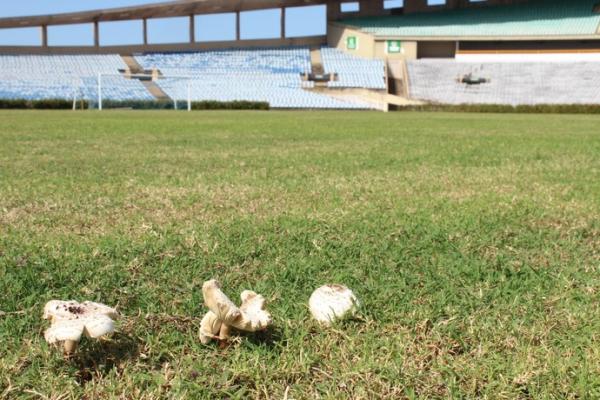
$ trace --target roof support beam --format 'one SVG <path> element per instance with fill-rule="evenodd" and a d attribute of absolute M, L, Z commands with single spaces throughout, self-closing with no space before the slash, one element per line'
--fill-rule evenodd
<path fill-rule="evenodd" d="M 186 40 L 181 43 L 157 44 L 114 45 L 102 46 L 96 49 L 93 45 L 85 46 L 50 46 L 46 48 L 39 46 L 0 46 L 0 54 L 8 54 L 15 55 L 19 54 L 34 55 L 50 55 L 69 54 L 73 55 L 92 54 L 128 54 L 149 52 L 200 51 L 214 49 L 224 49 L 229 48 L 234 49 L 242 47 L 247 48 L 257 48 L 291 46 L 320 46 L 326 44 L 327 40 L 326 36 L 312 36 L 310 37 L 298 37 L 282 39 L 278 38 L 270 39 L 248 39 L 241 42 L 232 40 L 190 43 Z"/>
<path fill-rule="evenodd" d="M 47 25 L 42 25 L 41 28 L 41 45 L 43 48 L 47 48 L 48 46 L 48 29 Z"/>
<path fill-rule="evenodd" d="M 144 18 L 143 21 L 143 41 L 144 45 L 147 45 L 148 43 L 148 29 L 147 18 Z"/>
<path fill-rule="evenodd" d="M 384 8 L 383 0 L 360 0 L 359 3 L 360 10 L 359 11 L 359 16 L 377 16 L 383 14 Z M 455 1 L 451 0 L 449 1 Z"/>
<path fill-rule="evenodd" d="M 281 9 L 281 20 L 280 22 L 281 38 L 285 38 L 286 36 L 286 9 L 287 8 L 283 7 Z"/>
<path fill-rule="evenodd" d="M 335 21 L 340 19 L 341 17 L 340 3 L 329 3 L 326 5 L 327 13 L 327 20 L 330 21 Z"/>
<path fill-rule="evenodd" d="M 339 4 L 340 0 L 180 0 L 139 6 L 127 7 L 48 15 L 0 18 L 0 28 L 17 28 L 59 25 L 81 24 L 85 23 L 114 21 L 137 20 L 147 18 L 157 18 L 184 17 L 192 14 L 200 15 L 269 9 L 280 7 L 291 7 L 324 4 Z"/>
<path fill-rule="evenodd" d="M 241 23 L 240 19 L 241 19 L 240 15 L 240 11 L 238 11 L 235 13 L 236 17 L 236 41 L 240 41 L 241 39 Z"/>
<path fill-rule="evenodd" d="M 189 16 L 189 39 L 190 43 L 194 43 L 196 42 L 195 35 L 195 14 L 194 16 L 193 14 Z"/>
<path fill-rule="evenodd" d="M 100 40 L 99 23 L 98 21 L 94 21 L 93 24 L 93 31 L 94 43 L 94 47 L 99 48 L 100 46 Z"/>

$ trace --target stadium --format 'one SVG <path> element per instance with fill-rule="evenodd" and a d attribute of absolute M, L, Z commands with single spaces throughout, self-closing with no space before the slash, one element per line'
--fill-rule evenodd
<path fill-rule="evenodd" d="M 85 99 L 101 106 L 102 100 L 165 100 L 181 103 L 206 100 L 227 101 L 238 100 L 268 102 L 272 108 L 303 109 L 386 109 L 390 107 L 424 103 L 533 105 L 540 104 L 599 104 L 598 62 L 600 58 L 600 13 L 595 1 L 449 1 L 431 5 L 426 1 L 359 1 L 354 3 L 330 1 L 278 1 L 256 1 L 250 2 L 201 0 L 52 15 L 0 19 L 0 29 L 40 29 L 39 46 L 0 46 L 1 97 L 11 99 Z M 302 7 L 325 7 L 320 17 L 326 20 L 326 34 L 321 36 L 286 37 L 286 23 L 293 12 Z M 241 36 L 245 15 L 258 10 L 275 12 L 280 38 L 245 39 Z M 204 16 L 229 14 L 235 27 L 234 40 L 203 42 L 196 39 Z M 156 19 L 177 18 L 189 33 L 186 43 L 150 43 L 150 27 Z M 136 45 L 102 46 L 102 33 L 117 22 L 137 24 L 142 42 Z M 92 35 L 90 46 L 49 46 L 53 27 L 86 26 Z"/>
<path fill-rule="evenodd" d="M 5 0 L 0 9 L 0 399 L 288 399 L 600 399 L 600 0 L 106 0 Z"/>

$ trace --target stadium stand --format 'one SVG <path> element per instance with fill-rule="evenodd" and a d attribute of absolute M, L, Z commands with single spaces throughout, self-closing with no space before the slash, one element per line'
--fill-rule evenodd
<path fill-rule="evenodd" d="M 32 55 L 13 56 L 9 55 L 0 55 L 0 98 L 9 99 L 71 99 L 75 98 L 93 100 L 97 99 L 98 93 L 98 74 L 112 74 L 103 77 L 103 97 L 112 100 L 128 100 L 135 99 L 150 100 L 153 98 L 138 80 L 129 80 L 117 75 L 120 69 L 127 68 L 119 55 L 58 55 L 54 56 Z"/>
<path fill-rule="evenodd" d="M 385 69 L 383 60 L 376 60 L 360 58 L 349 54 L 334 48 L 322 47 L 321 52 L 324 71 L 331 74 L 337 73 L 339 79 L 328 83 L 328 87 L 343 87 L 358 88 L 381 89 L 386 89 L 385 78 Z"/>
<path fill-rule="evenodd" d="M 512 5 L 493 6 L 426 13 L 420 13 L 398 16 L 369 17 L 346 19 L 341 22 L 353 26 L 376 36 L 435 37 L 445 36 L 450 37 L 504 37 L 591 35 L 596 34 L 600 23 L 600 14 L 592 11 L 598 0 L 537 0 L 531 2 Z"/>
<path fill-rule="evenodd" d="M 452 60 L 427 59 L 423 60 L 408 61 L 409 83 L 411 98 L 442 104 L 497 104 L 520 105 L 553 104 L 600 104 L 600 62 L 592 62 L 490 63 L 465 63 Z M 461 78 L 470 74 L 474 77 L 486 79 L 487 83 L 475 84 L 460 83 Z"/>
<path fill-rule="evenodd" d="M 165 78 L 158 81 L 159 86 L 173 99 L 182 100 L 187 99 L 188 84 L 190 88 L 193 101 L 208 100 L 230 101 L 235 100 L 266 101 L 274 108 L 337 108 L 341 109 L 372 108 L 368 104 L 352 99 L 345 101 L 305 90 L 313 86 L 313 82 L 303 82 L 300 76 L 311 71 L 310 50 L 306 47 L 289 47 L 291 48 L 239 49 L 217 50 L 188 53 L 155 53 L 136 56 L 138 63 L 145 69 L 159 69 Z"/>
<path fill-rule="evenodd" d="M 405 0 L 401 8 L 389 10 L 383 0 L 358 1 L 358 11 L 343 11 L 342 1 L 306 0 L 301 2 L 325 5 L 326 35 L 290 38 L 286 36 L 286 9 L 297 6 L 297 0 L 282 0 L 276 3 L 211 0 L 188 0 L 172 5 L 144 5 L 112 10 L 97 10 L 56 15 L 0 18 L 0 28 L 39 27 L 41 32 L 40 46 L 0 46 L 0 74 L 0 98 L 47 99 L 51 98 L 96 100 L 98 96 L 98 74 L 102 75 L 102 98 L 112 100 L 205 100 L 228 101 L 240 100 L 268 102 L 272 108 L 382 109 L 425 101 L 450 104 L 600 104 L 600 0 L 451 0 L 444 2 Z M 141 24 L 143 44 L 102 47 L 100 23 L 168 17 L 188 17 L 189 36 L 184 43 L 148 43 L 148 23 Z M 195 18 L 215 11 L 227 9 L 235 16 L 235 39 L 209 43 L 196 40 Z M 281 8 L 279 27 L 282 37 L 253 40 L 243 38 L 241 12 L 270 8 Z M 93 27 L 93 45 L 78 47 L 51 46 L 48 42 L 48 27 L 78 23 L 83 21 Z"/>
<path fill-rule="evenodd" d="M 186 53 L 153 53 L 134 57 L 144 69 L 159 69 L 163 77 L 157 83 L 171 99 L 187 101 L 189 85 L 193 101 L 207 100 L 230 101 L 234 100 L 267 101 L 274 108 L 368 109 L 372 106 L 355 98 L 346 100 L 304 90 L 313 86 L 313 82 L 302 82 L 301 75 L 311 70 L 310 51 L 307 47 L 220 50 Z M 115 100 L 153 100 L 154 98 L 138 80 L 125 78 L 117 74 L 128 67 L 119 55 L 62 55 L 52 56 L 36 55 L 10 56 L 0 56 L 0 98 L 11 99 L 71 99 L 75 97 L 95 101 L 98 96 L 98 74 L 102 74 L 102 94 L 104 99 Z M 342 72 L 341 77 L 348 75 L 347 83 L 351 87 L 377 80 L 380 88 L 383 81 L 383 67 L 380 61 L 361 60 L 347 55 L 335 64 Z M 372 75 L 366 80 L 356 75 L 352 68 L 352 59 L 360 60 L 359 64 L 374 64 L 380 67 L 376 79 Z M 345 68 L 343 62 L 349 62 Z"/>

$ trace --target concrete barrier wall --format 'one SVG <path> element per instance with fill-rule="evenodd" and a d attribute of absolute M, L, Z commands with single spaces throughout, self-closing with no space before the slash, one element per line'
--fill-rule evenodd
<path fill-rule="evenodd" d="M 169 52 L 192 51 L 215 49 L 239 48 L 275 47 L 298 46 L 315 46 L 327 44 L 327 36 L 316 36 L 312 37 L 302 37 L 296 38 L 274 39 L 247 40 L 192 43 L 158 44 L 114 46 L 102 46 L 98 47 L 92 46 L 68 46 L 64 47 L 54 46 L 44 47 L 32 46 L 28 47 L 24 46 L 0 46 L 0 54 L 37 54 L 42 55 L 46 54 L 50 55 L 69 54 L 127 54 L 151 52 Z"/>

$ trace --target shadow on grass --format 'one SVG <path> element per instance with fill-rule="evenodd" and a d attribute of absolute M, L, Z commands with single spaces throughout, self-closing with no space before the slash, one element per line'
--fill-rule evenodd
<path fill-rule="evenodd" d="M 264 346 L 272 350 L 278 349 L 285 345 L 286 340 L 281 329 L 273 326 L 269 328 L 269 329 L 252 333 L 246 332 L 235 332 L 246 341 L 251 344 L 255 346 Z"/>
<path fill-rule="evenodd" d="M 115 368 L 120 369 L 123 362 L 137 358 L 140 353 L 140 348 L 142 344 L 138 339 L 122 333 L 117 333 L 112 336 L 111 341 L 99 342 L 95 341 L 84 345 L 88 348 L 78 353 L 72 360 L 73 364 L 78 370 L 75 378 L 79 384 L 83 386 L 96 377 L 100 377 L 107 374 Z"/>

